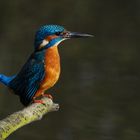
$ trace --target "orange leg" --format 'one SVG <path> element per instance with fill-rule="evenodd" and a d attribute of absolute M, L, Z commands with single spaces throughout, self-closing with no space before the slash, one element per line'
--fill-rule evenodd
<path fill-rule="evenodd" d="M 37 97 L 33 97 L 33 102 L 35 103 L 39 103 L 43 104 L 45 103 L 41 100 L 35 98 Z"/>
<path fill-rule="evenodd" d="M 43 95 L 41 94 L 44 94 L 42 90 L 38 90 L 33 98 L 33 102 L 35 103 L 39 103 L 44 104 L 44 102 L 40 99 L 35 99 L 41 96 Z"/>
<path fill-rule="evenodd" d="M 52 98 L 51 94 L 43 94 L 45 93 L 41 90 L 38 90 L 34 97 L 33 98 L 33 102 L 36 103 L 40 103 L 44 104 L 44 102 L 40 99 L 35 99 L 41 96 L 46 97 L 47 97 L 53 100 L 53 96 Z"/>

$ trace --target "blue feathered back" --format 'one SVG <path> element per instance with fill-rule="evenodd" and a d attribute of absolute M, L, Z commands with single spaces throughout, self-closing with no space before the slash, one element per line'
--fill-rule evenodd
<path fill-rule="evenodd" d="M 27 106 L 32 100 L 32 99 L 36 92 L 39 88 L 40 84 L 43 79 L 45 75 L 44 64 L 44 56 L 45 52 L 44 51 L 40 51 L 40 52 L 33 53 L 30 57 L 26 63 L 22 68 L 15 78 L 10 82 L 8 86 L 14 91 L 14 93 L 20 96 L 20 99 L 23 105 Z"/>

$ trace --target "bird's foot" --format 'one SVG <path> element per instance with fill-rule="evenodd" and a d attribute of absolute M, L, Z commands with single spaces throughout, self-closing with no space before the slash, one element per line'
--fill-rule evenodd
<path fill-rule="evenodd" d="M 46 104 L 42 101 L 44 100 L 38 99 L 37 100 L 35 96 L 33 99 L 33 103 L 37 103 Z"/>
<path fill-rule="evenodd" d="M 39 103 L 43 104 L 45 103 L 41 100 L 36 100 L 32 101 L 35 103 Z"/>
<path fill-rule="evenodd" d="M 42 95 L 42 97 L 46 97 L 52 100 L 53 100 L 53 98 L 51 94 L 45 94 L 43 91 L 40 96 L 35 96 L 33 98 L 33 103 L 37 103 L 46 104 L 43 102 L 44 101 L 40 99 L 41 97 Z M 39 99 L 38 99 L 38 98 L 39 98 Z"/>
<path fill-rule="evenodd" d="M 53 100 L 53 98 L 51 94 L 47 94 L 43 93 L 42 96 L 44 97 L 51 98 L 49 99 Z"/>

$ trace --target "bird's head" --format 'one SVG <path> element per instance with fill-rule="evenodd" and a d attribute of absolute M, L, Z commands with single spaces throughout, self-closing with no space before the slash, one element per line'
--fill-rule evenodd
<path fill-rule="evenodd" d="M 45 25 L 41 27 L 40 28 L 37 32 L 36 32 L 34 45 L 35 47 L 35 51 L 38 51 L 52 47 L 52 46 L 56 46 L 57 45 L 64 40 L 72 38 L 88 37 L 92 37 L 93 35 L 86 34 L 74 32 L 67 31 L 64 27 L 57 25 Z"/>

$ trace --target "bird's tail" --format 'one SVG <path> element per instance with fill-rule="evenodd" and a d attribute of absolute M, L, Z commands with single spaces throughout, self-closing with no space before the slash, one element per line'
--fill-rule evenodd
<path fill-rule="evenodd" d="M 0 82 L 7 86 L 9 85 L 10 81 L 14 79 L 15 77 L 15 75 L 10 77 L 3 75 L 5 74 L 0 74 Z"/>

